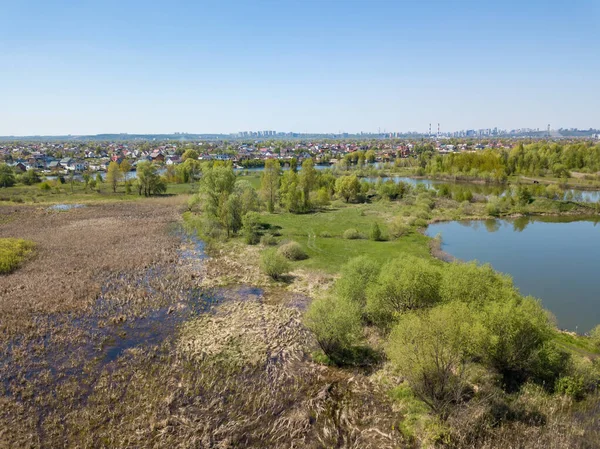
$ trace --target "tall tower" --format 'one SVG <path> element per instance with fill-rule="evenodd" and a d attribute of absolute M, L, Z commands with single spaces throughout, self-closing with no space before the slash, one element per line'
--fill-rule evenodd
<path fill-rule="evenodd" d="M 550 137 L 550 124 L 548 124 L 547 128 L 548 132 L 547 130 L 548 134 L 548 137 Z"/>
<path fill-rule="evenodd" d="M 428 136 L 431 136 L 431 123 L 429 123 L 429 129 Z"/>
<path fill-rule="evenodd" d="M 440 123 L 438 123 L 437 136 L 439 139 L 440 135 Z"/>

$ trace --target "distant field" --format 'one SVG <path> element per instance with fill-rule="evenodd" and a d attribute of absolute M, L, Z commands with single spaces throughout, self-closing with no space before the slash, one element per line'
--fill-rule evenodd
<path fill-rule="evenodd" d="M 4 202 L 23 203 L 81 203 L 103 201 L 120 201 L 124 200 L 129 201 L 144 198 L 138 194 L 133 186 L 130 194 L 126 194 L 124 185 L 119 185 L 116 193 L 113 193 L 111 188 L 106 184 L 102 184 L 99 189 L 85 189 L 83 183 L 79 182 L 75 182 L 72 187 L 68 182 L 58 187 L 53 182 L 50 190 L 43 190 L 40 188 L 41 184 L 29 186 L 20 184 L 13 187 L 5 188 L 0 188 L 0 203 Z M 167 190 L 166 195 L 170 195 L 191 194 L 197 191 L 197 184 L 167 184 Z"/>

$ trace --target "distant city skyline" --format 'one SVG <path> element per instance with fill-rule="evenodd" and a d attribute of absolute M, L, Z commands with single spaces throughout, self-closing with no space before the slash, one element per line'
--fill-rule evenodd
<path fill-rule="evenodd" d="M 457 1 L 303 1 L 299 2 L 239 1 L 206 2 L 185 0 L 159 4 L 139 1 L 68 2 L 60 0 L 3 3 L 0 36 L 0 135 L 91 135 L 104 133 L 169 134 L 180 128 L 195 133 L 232 133 L 248 130 L 293 130 L 300 133 L 427 131 L 427 125 L 441 123 L 442 131 L 496 127 L 503 129 L 561 127 L 586 129 L 600 127 L 600 76 L 600 3 L 596 0 L 503 2 Z"/>
<path fill-rule="evenodd" d="M 134 139 L 142 136 L 150 138 L 156 137 L 163 138 L 167 136 L 174 138 L 198 138 L 267 139 L 279 139 L 289 137 L 321 136 L 342 137 L 364 137 L 397 138 L 415 136 L 436 138 L 467 137 L 483 138 L 490 137 L 506 137 L 517 136 L 549 137 L 554 138 L 579 136 L 600 139 L 600 129 L 592 128 L 583 129 L 577 128 L 530 128 L 524 127 L 512 129 L 495 128 L 472 128 L 448 131 L 429 130 L 423 131 L 393 131 L 381 130 L 377 132 L 345 132 L 341 131 L 320 133 L 314 132 L 301 133 L 294 131 L 263 130 L 222 133 L 200 133 L 181 131 L 166 133 L 110 133 L 88 134 L 42 135 L 17 136 L 13 135 L 0 135 L 0 140 L 14 140 L 33 138 L 37 140 L 47 138 L 55 139 L 60 138 L 116 138 Z"/>

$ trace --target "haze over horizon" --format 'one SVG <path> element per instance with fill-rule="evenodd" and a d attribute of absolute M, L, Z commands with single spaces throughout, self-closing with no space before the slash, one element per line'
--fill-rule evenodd
<path fill-rule="evenodd" d="M 100 3 L 51 1 L 10 2 L 2 8 L 3 25 L 0 29 L 0 135 L 86 135 L 108 133 L 155 134 L 179 132 L 208 133 L 266 130 L 324 133 L 338 132 L 425 131 L 429 122 L 445 131 L 472 128 L 545 128 L 549 122 L 554 127 L 600 128 L 600 76 L 600 3 L 590 0 L 513 2 L 411 2 L 364 1 L 242 2 L 170 2 L 161 6 L 138 1 L 118 2 L 110 0 Z"/>

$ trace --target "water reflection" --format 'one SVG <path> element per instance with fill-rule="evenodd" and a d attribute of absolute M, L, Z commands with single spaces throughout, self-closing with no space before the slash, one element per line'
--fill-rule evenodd
<path fill-rule="evenodd" d="M 485 226 L 488 232 L 492 232 L 490 233 L 497 232 L 500 228 L 500 224 L 499 220 L 493 219 L 489 219 L 484 221 Z"/>
<path fill-rule="evenodd" d="M 579 217 L 522 217 L 511 220 L 490 220 L 435 223 L 429 226 L 426 233 L 431 237 L 442 234 L 442 249 L 461 260 L 476 260 L 490 264 L 497 270 L 511 275 L 522 294 L 541 298 L 543 305 L 556 315 L 560 327 L 581 332 L 587 332 L 600 322 L 600 284 L 597 280 L 600 263 L 600 232 L 597 225 L 600 220 L 598 216 L 583 219 Z"/>

